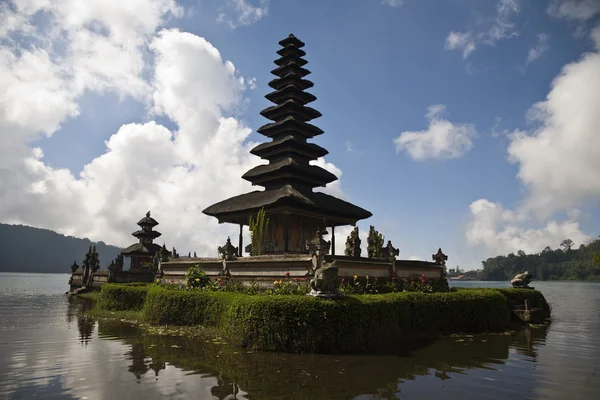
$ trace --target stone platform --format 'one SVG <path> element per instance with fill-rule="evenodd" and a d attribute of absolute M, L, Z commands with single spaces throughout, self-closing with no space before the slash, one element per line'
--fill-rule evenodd
<path fill-rule="evenodd" d="M 166 283 L 185 285 L 186 281 L 185 275 L 190 267 L 197 265 L 211 278 L 228 275 L 237 281 L 247 284 L 255 282 L 263 286 L 272 285 L 275 280 L 306 280 L 313 272 L 312 258 L 307 254 L 279 254 L 271 255 L 241 257 L 231 260 L 225 260 L 218 258 L 179 258 L 160 263 L 159 269 L 162 273 L 161 282 Z M 339 271 L 338 277 L 350 279 L 354 276 L 376 278 L 382 280 L 387 280 L 393 277 L 402 278 L 412 278 L 424 275 L 429 279 L 441 279 L 443 275 L 443 267 L 437 263 L 423 261 L 374 259 L 363 257 L 337 256 L 325 256 L 327 262 L 335 261 Z"/>

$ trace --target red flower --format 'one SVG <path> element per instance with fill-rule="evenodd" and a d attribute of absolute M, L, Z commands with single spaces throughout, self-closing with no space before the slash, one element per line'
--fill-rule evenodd
<path fill-rule="evenodd" d="M 290 275 L 290 272 L 286 272 L 285 275 L 287 277 L 291 276 Z"/>
<path fill-rule="evenodd" d="M 344 283 L 345 281 L 345 280 L 343 277 L 341 280 L 341 283 Z"/>
<path fill-rule="evenodd" d="M 171 279 L 170 282 L 171 283 L 173 283 L 175 281 Z"/>
<path fill-rule="evenodd" d="M 219 285 L 224 285 L 224 282 L 222 281 L 218 282 L 221 284 Z"/>
<path fill-rule="evenodd" d="M 393 280 L 391 281 L 395 281 L 396 279 L 396 278 L 394 275 L 391 279 Z"/>
<path fill-rule="evenodd" d="M 297 277 L 293 279 L 295 280 L 294 281 L 298 282 L 299 280 L 299 278 Z"/>

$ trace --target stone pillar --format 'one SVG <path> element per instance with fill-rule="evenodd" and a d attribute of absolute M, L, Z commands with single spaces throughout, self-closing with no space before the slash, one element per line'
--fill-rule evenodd
<path fill-rule="evenodd" d="M 331 238 L 331 255 L 334 256 L 335 254 L 335 227 L 336 226 L 332 225 L 331 230 L 332 237 Z"/>
<path fill-rule="evenodd" d="M 239 242 L 238 253 L 238 257 L 242 257 L 243 255 L 243 224 L 240 224 Z"/>

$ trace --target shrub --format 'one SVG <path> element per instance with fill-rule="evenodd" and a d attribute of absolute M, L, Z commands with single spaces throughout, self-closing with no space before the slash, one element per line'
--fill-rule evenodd
<path fill-rule="evenodd" d="M 138 284 L 114 284 L 110 283 L 102 286 L 98 303 L 99 308 L 111 311 L 138 310 L 141 310 L 145 302 L 147 293 L 149 288 L 147 284 L 142 285 Z"/>
<path fill-rule="evenodd" d="M 201 270 L 199 265 L 195 265 L 190 267 L 186 273 L 186 277 L 187 287 L 196 288 L 200 288 L 204 287 L 209 283 L 210 279 L 203 270 Z"/>
<path fill-rule="evenodd" d="M 149 291 L 143 310 L 144 319 L 151 324 L 200 325 L 218 328 L 223 334 L 241 345 L 262 350 L 294 352 L 339 353 L 362 352 L 393 346 L 403 335 L 416 334 L 438 334 L 448 332 L 474 332 L 504 330 L 508 326 L 509 316 L 506 300 L 500 292 L 493 290 L 485 290 L 434 294 L 414 293 L 391 293 L 387 294 L 350 296 L 334 301 L 324 300 L 308 296 L 281 295 L 275 296 L 251 296 L 238 293 L 189 290 L 177 290 L 153 287 Z"/>

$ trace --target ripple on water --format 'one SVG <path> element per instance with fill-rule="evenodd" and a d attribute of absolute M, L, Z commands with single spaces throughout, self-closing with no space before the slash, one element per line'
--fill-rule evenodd
<path fill-rule="evenodd" d="M 424 343 L 402 356 L 327 356 L 251 353 L 238 348 L 185 338 L 144 335 L 134 326 L 121 323 L 93 322 L 80 314 L 86 303 L 67 300 L 64 292 L 68 276 L 37 276 L 24 283 L 18 279 L 11 287 L 4 275 L 0 277 L 0 398 L 85 398 L 92 399 L 115 398 L 220 398 L 342 399 L 361 398 L 530 399 L 600 399 L 599 363 L 600 355 L 600 285 L 547 283 L 536 284 L 552 305 L 554 321 L 550 328 L 530 329 L 511 335 L 476 335 L 461 341 L 456 338 L 445 338 Z M 36 283 L 49 281 L 49 285 L 39 288 Z"/>

